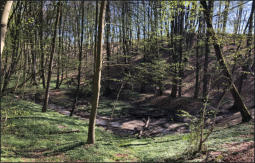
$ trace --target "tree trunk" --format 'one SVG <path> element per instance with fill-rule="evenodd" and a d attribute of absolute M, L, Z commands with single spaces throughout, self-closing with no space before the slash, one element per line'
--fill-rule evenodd
<path fill-rule="evenodd" d="M 171 22 L 171 37 L 172 53 L 172 57 L 174 65 L 173 68 L 173 78 L 172 82 L 173 82 L 172 84 L 171 97 L 175 98 L 177 96 L 178 80 L 178 72 L 177 63 L 176 65 L 178 56 L 176 53 L 177 52 L 176 43 L 176 35 L 178 31 L 177 30 L 178 26 L 177 28 L 178 21 L 177 23 L 177 12 L 176 10 L 174 15 L 174 12 L 172 18 L 174 19 Z"/>
<path fill-rule="evenodd" d="M 203 84 L 203 92 L 202 94 L 204 99 L 205 99 L 208 93 L 208 89 L 209 77 L 208 68 L 209 60 L 210 50 L 209 37 L 210 37 L 208 33 L 209 29 L 210 30 L 207 26 L 206 28 L 206 33 L 205 48 L 205 52 L 204 67 Z M 212 19 L 213 6 L 214 2 L 215 1 L 209 1 L 208 9 L 210 12 L 210 19 Z"/>
<path fill-rule="evenodd" d="M 127 26 L 126 17 L 127 17 L 126 13 L 127 5 L 126 7 L 126 2 L 123 2 L 122 5 L 122 12 L 121 10 L 122 18 L 122 25 L 121 23 L 122 27 L 122 45 L 124 57 L 124 62 L 126 65 L 128 61 L 127 60 L 127 43 L 126 32 L 127 34 L 126 29 L 126 24 Z"/>
<path fill-rule="evenodd" d="M 80 42 L 79 47 L 79 56 L 78 73 L 77 80 L 78 82 L 75 94 L 75 96 L 72 109 L 70 113 L 70 116 L 72 116 L 77 104 L 78 99 L 79 95 L 80 85 L 81 74 L 82 60 L 82 49 L 83 41 L 84 25 L 84 1 L 81 2 L 82 11 L 82 15 L 81 30 Z"/>
<path fill-rule="evenodd" d="M 51 49 L 49 65 L 48 70 L 48 75 L 46 88 L 45 93 L 44 103 L 42 108 L 42 112 L 46 112 L 47 111 L 49 96 L 49 92 L 51 77 L 52 73 L 53 59 L 55 51 L 55 44 L 56 40 L 57 28 L 59 20 L 60 14 L 60 10 L 61 2 L 58 2 L 57 5 L 57 14 L 55 23 L 54 28 L 54 32 L 51 45 L 52 45 Z"/>
<path fill-rule="evenodd" d="M 144 43 L 143 50 L 144 55 L 143 58 L 143 62 L 145 62 L 147 60 L 146 55 L 146 47 L 145 43 L 146 39 L 146 23 L 145 25 L 146 19 L 146 12 L 145 8 L 146 8 L 145 4 L 145 0 L 142 1 L 142 2 L 144 10 L 143 17 L 143 22 L 144 20 L 143 27 L 143 45 Z"/>
<path fill-rule="evenodd" d="M 225 2 L 225 6 L 223 14 L 223 33 L 225 33 L 227 21 L 229 9 L 230 1 L 228 0 L 226 1 Z"/>
<path fill-rule="evenodd" d="M 111 55 L 110 42 L 110 25 L 111 21 L 110 16 L 111 16 L 110 9 L 110 3 L 109 3 L 110 1 L 109 0 L 107 1 L 106 10 L 106 17 L 105 19 L 107 24 L 106 27 L 106 50 L 107 58 L 106 56 L 107 64 L 107 72 L 106 76 L 107 74 L 106 81 L 106 86 L 105 90 L 104 95 L 107 96 L 111 94 L 110 83 L 110 59 Z"/>
<path fill-rule="evenodd" d="M 0 98 L 2 94 L 1 91 L 2 93 L 2 79 L 3 75 L 2 66 L 2 55 L 5 43 L 5 38 L 7 31 L 7 27 L 8 19 L 11 9 L 13 1 L 8 1 L 4 2 L 6 3 L 2 2 L 3 5 L 0 6 L 1 8 L 1 35 L 0 56 Z"/>
<path fill-rule="evenodd" d="M 178 89 L 178 97 L 181 97 L 182 91 L 182 79 L 184 75 L 184 70 L 183 53 L 183 40 L 184 34 L 183 36 L 184 24 L 184 11 L 182 11 L 181 12 L 179 16 L 179 32 L 180 32 L 179 34 L 181 38 L 180 37 L 179 44 L 179 50 L 178 48 L 179 54 L 179 72 Z M 184 9 L 184 6 L 181 5 L 182 10 Z"/>
<path fill-rule="evenodd" d="M 97 40 L 98 26 L 98 0 L 96 0 L 96 8 L 95 23 L 95 27 L 94 42 L 94 61 L 96 61 L 97 53 Z M 93 71 L 95 74 L 96 66 L 95 68 L 96 64 L 94 62 L 93 66 L 94 64 Z"/>
<path fill-rule="evenodd" d="M 65 24 L 65 20 L 63 20 L 62 28 L 61 41 L 61 47 L 59 48 L 61 48 L 60 52 L 61 50 L 61 55 L 64 55 L 65 54 L 64 47 L 64 36 L 65 30 L 64 32 Z M 61 77 L 59 85 L 61 85 L 64 79 L 64 73 L 65 63 L 65 59 L 62 58 L 61 61 Z"/>
<path fill-rule="evenodd" d="M 241 94 L 242 90 L 243 83 L 246 78 L 247 78 L 247 74 L 245 72 L 249 71 L 249 68 L 251 61 L 252 63 L 251 58 L 251 46 L 250 48 L 252 41 L 252 37 L 253 21 L 252 16 L 254 12 L 255 8 L 255 4 L 253 0 L 252 7 L 248 24 L 249 24 L 249 26 L 247 38 L 247 56 L 245 56 L 245 58 L 241 59 L 245 61 L 244 65 L 241 66 L 242 68 L 241 76 L 237 79 L 237 88 L 239 93 Z M 232 105 L 232 110 L 238 110 L 236 109 L 238 106 L 236 100 L 233 106 Z"/>
<path fill-rule="evenodd" d="M 244 2 L 240 1 L 238 4 L 240 5 L 237 11 L 236 16 L 237 14 L 237 19 L 234 23 L 234 34 L 235 34 L 239 33 L 240 29 L 241 20 L 243 12 L 243 7 L 242 3 Z"/>
<path fill-rule="evenodd" d="M 32 83 L 33 85 L 37 85 L 36 76 L 36 58 L 35 45 L 33 41 L 33 37 L 31 34 L 30 39 L 31 49 L 32 65 L 31 70 L 32 68 Z"/>
<path fill-rule="evenodd" d="M 24 50 L 23 48 L 24 59 L 23 72 L 23 81 L 26 81 L 26 76 L 27 72 L 26 74 L 27 70 L 27 57 L 26 48 L 26 44 L 24 41 Z M 25 86 L 27 84 L 24 84 L 24 88 Z"/>
<path fill-rule="evenodd" d="M 100 90 L 101 75 L 102 63 L 102 57 L 103 41 L 104 23 L 105 16 L 106 4 L 107 2 L 104 0 L 105 1 L 101 1 L 100 13 L 99 18 L 98 39 L 97 50 L 97 55 L 95 63 L 96 64 L 95 69 L 94 79 L 93 88 L 92 108 L 90 115 L 89 122 L 88 136 L 87 143 L 90 144 L 94 144 L 95 142 L 95 127 L 97 110 L 99 102 Z"/>
<path fill-rule="evenodd" d="M 212 25 L 212 20 L 210 14 L 210 10 L 207 5 L 206 2 L 207 1 L 200 0 L 200 2 L 202 5 L 204 9 L 203 11 L 204 13 L 207 26 L 210 30 L 208 30 L 208 36 L 212 38 L 213 45 L 215 50 L 216 57 L 222 69 L 223 73 L 227 79 L 228 84 L 231 84 L 231 88 L 230 90 L 233 97 L 238 106 L 237 108 L 240 112 L 242 116 L 242 120 L 243 122 L 247 122 L 251 120 L 252 118 L 240 95 L 234 83 L 233 84 L 232 76 L 228 69 L 223 56 L 221 50 L 220 46 Z"/>
<path fill-rule="evenodd" d="M 41 6 L 40 17 L 40 29 L 39 33 L 40 37 L 40 44 L 41 58 L 40 67 L 41 71 L 40 69 L 41 74 L 40 74 L 42 81 L 43 88 L 45 88 L 45 71 L 44 67 L 45 69 L 44 60 L 44 49 L 43 34 L 43 6 L 44 2 L 45 1 L 41 0 L 41 4 L 40 8 Z"/>
<path fill-rule="evenodd" d="M 5 73 L 3 82 L 2 93 L 5 92 L 10 82 L 11 77 L 15 72 L 19 59 L 21 55 L 18 53 L 20 40 L 19 34 L 20 32 L 20 28 L 19 28 L 16 30 L 15 31 L 12 27 L 12 31 L 10 31 L 11 35 L 11 37 L 13 37 L 11 44 L 12 53 L 11 58 L 11 63 L 7 63 L 7 57 L 6 60 L 6 65 L 4 69 L 5 69 Z M 15 22 L 16 24 L 20 24 L 20 13 L 19 15 Z M 7 70 L 7 64 L 10 65 Z M 6 56 L 8 56 L 7 54 Z"/>
<path fill-rule="evenodd" d="M 200 87 L 199 74 L 200 68 L 199 57 L 200 59 L 199 55 L 199 51 L 200 47 L 199 43 L 200 35 L 200 26 L 201 28 L 200 23 L 199 21 L 199 27 L 197 35 L 196 46 L 196 73 L 195 77 L 196 75 L 195 85 L 194 98 L 198 98 Z"/>
<path fill-rule="evenodd" d="M 251 59 L 251 47 L 250 47 L 252 43 L 252 29 L 254 28 L 253 25 L 253 21 L 252 16 L 254 12 L 255 8 L 255 3 L 254 0 L 252 4 L 252 8 L 251 10 L 249 22 L 248 21 L 249 26 L 247 38 L 247 56 L 242 60 L 246 60 L 248 62 L 242 63 L 245 65 L 242 65 L 242 71 L 243 71 L 238 81 L 239 81 L 238 86 L 237 85 L 239 93 L 241 94 L 243 82 L 247 77 L 247 73 L 246 75 L 245 71 L 249 71 L 249 67 L 251 62 L 249 62 Z"/>
<path fill-rule="evenodd" d="M 60 64 L 61 60 L 61 53 L 60 55 L 61 49 L 61 31 L 62 15 L 62 8 L 60 8 L 60 14 L 59 27 L 58 32 L 59 30 L 59 38 L 58 47 L 57 62 L 57 78 L 56 82 L 55 89 L 59 89 L 60 87 L 60 72 L 61 62 Z"/>

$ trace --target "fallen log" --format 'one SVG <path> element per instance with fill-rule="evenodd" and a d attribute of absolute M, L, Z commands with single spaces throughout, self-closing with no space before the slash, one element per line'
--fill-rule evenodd
<path fill-rule="evenodd" d="M 149 126 L 150 120 L 150 118 L 149 115 L 145 123 L 145 124 L 141 130 L 140 130 L 138 135 L 137 137 L 139 140 L 142 136 L 145 130 L 147 130 Z"/>
<path fill-rule="evenodd" d="M 80 130 L 73 130 L 69 131 L 60 131 L 54 132 L 50 132 L 49 135 L 54 134 L 61 134 L 74 133 L 80 132 Z"/>

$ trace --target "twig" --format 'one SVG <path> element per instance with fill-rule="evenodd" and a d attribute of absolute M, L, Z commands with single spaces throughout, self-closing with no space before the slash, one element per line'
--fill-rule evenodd
<path fill-rule="evenodd" d="M 81 131 L 79 130 L 72 130 L 70 131 L 61 131 L 49 133 L 50 134 L 59 134 L 72 133 L 76 133 Z"/>
<path fill-rule="evenodd" d="M 137 138 L 140 139 L 142 137 L 143 133 L 147 128 L 148 130 L 150 119 L 149 115 L 145 123 L 145 124 L 142 129 L 143 130 L 140 130 L 138 135 Z"/>
<path fill-rule="evenodd" d="M 122 82 L 121 86 L 116 97 L 116 100 L 114 101 L 112 110 L 111 114 L 110 119 L 107 123 L 106 131 L 108 129 L 111 121 L 112 121 L 114 113 L 115 107 L 116 109 L 116 104 L 119 98 L 120 94 L 121 91 L 124 85 L 124 82 Z"/>

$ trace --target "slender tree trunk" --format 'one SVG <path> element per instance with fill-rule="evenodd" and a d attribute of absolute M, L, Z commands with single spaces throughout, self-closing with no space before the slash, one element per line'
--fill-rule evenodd
<path fill-rule="evenodd" d="M 178 89 L 178 97 L 181 97 L 182 91 L 182 79 L 184 75 L 184 70 L 183 53 L 183 42 L 184 32 L 183 34 L 184 26 L 184 11 L 181 11 L 179 21 L 180 21 L 179 24 L 180 37 L 181 37 L 179 41 L 179 50 L 178 48 L 179 54 L 179 72 Z M 181 6 L 182 10 L 184 9 L 184 6 Z"/>
<path fill-rule="evenodd" d="M 121 10 L 122 18 L 122 25 L 121 23 L 122 27 L 122 46 L 124 57 L 124 62 L 126 65 L 128 61 L 127 60 L 127 43 L 126 32 L 127 34 L 126 29 L 126 23 L 127 25 L 126 20 L 126 16 L 127 18 L 126 14 L 126 10 L 127 6 L 126 7 L 126 2 L 123 2 L 122 5 L 122 12 Z"/>
<path fill-rule="evenodd" d="M 94 61 L 96 61 L 97 53 L 97 40 L 98 26 L 98 0 L 96 0 L 96 9 L 95 22 L 95 26 L 94 41 L 95 41 L 94 44 Z M 95 73 L 96 66 L 95 68 L 96 64 L 95 63 L 93 65 L 95 66 L 93 67 L 94 73 Z"/>
<path fill-rule="evenodd" d="M 40 29 L 39 33 L 40 37 L 40 44 L 41 58 L 40 67 L 41 71 L 40 69 L 41 74 L 40 74 L 41 76 L 43 88 L 45 88 L 45 71 L 44 66 L 45 68 L 44 63 L 44 49 L 43 34 L 43 6 L 44 2 L 45 1 L 41 0 L 41 4 L 40 19 Z"/>
<path fill-rule="evenodd" d="M 199 43 L 201 35 L 201 25 L 202 27 L 201 21 L 201 17 L 200 15 L 197 19 L 198 24 L 198 28 L 196 40 L 196 73 L 195 71 L 196 75 L 195 86 L 194 94 L 194 98 L 198 98 L 200 87 L 200 79 L 199 81 L 200 74 L 199 76 L 200 68 L 201 68 L 200 65 L 199 61 L 200 55 L 199 56 L 200 45 Z M 196 3 L 192 3 L 192 7 L 191 12 L 196 14 L 197 13 L 196 11 L 197 7 Z M 196 26 L 194 25 L 195 20 L 194 19 L 193 26 Z M 200 13 L 201 15 L 201 12 L 197 12 Z"/>
<path fill-rule="evenodd" d="M 145 25 L 146 19 L 146 12 L 145 8 L 146 10 L 145 4 L 145 0 L 142 1 L 142 2 L 144 10 L 143 16 L 144 14 L 143 18 L 143 22 L 144 20 L 143 25 L 143 40 L 144 46 L 143 51 L 144 55 L 143 59 L 144 63 L 147 59 L 146 56 L 147 51 L 146 53 L 146 43 L 145 45 L 146 37 L 146 23 Z"/>
<path fill-rule="evenodd" d="M 4 69 L 5 69 L 5 73 L 3 82 L 2 93 L 6 91 L 8 84 L 9 86 L 11 76 L 14 74 L 15 74 L 17 65 L 21 55 L 19 52 L 20 44 L 20 26 L 17 26 L 17 29 L 12 28 L 12 31 L 10 31 L 12 39 L 11 48 L 12 50 L 11 63 L 8 63 L 7 60 L 8 60 L 7 57 L 8 56 L 9 59 L 9 56 L 7 54 L 6 57 L 6 65 Z M 20 24 L 21 18 L 21 12 L 18 12 L 18 13 L 15 20 L 15 24 Z M 7 64 L 10 65 L 8 69 L 7 68 Z"/>
<path fill-rule="evenodd" d="M 61 55 L 63 55 L 67 52 L 64 51 L 64 32 L 65 22 L 64 24 L 65 20 L 63 20 L 62 28 L 61 41 L 61 45 L 60 49 Z M 61 85 L 64 79 L 64 74 L 65 62 L 63 58 L 61 56 L 61 77 L 59 85 Z"/>
<path fill-rule="evenodd" d="M 140 30 L 139 19 L 140 15 L 139 12 L 140 14 L 139 7 L 139 2 L 138 0 L 136 6 L 137 4 L 137 15 L 136 19 L 137 27 L 137 46 L 138 44 L 137 48 L 139 48 L 140 38 Z"/>
<path fill-rule="evenodd" d="M 104 91 L 105 96 L 107 96 L 111 94 L 110 83 L 110 59 L 111 55 L 110 38 L 110 26 L 111 28 L 110 24 L 111 22 L 110 15 L 111 17 L 110 8 L 110 2 L 109 0 L 107 1 L 106 10 L 106 17 L 105 19 L 107 24 L 106 27 L 106 50 L 107 58 L 106 56 L 107 64 L 107 71 L 106 84 L 105 93 Z"/>
<path fill-rule="evenodd" d="M 249 71 L 250 62 L 251 63 L 252 63 L 251 54 L 251 47 L 250 47 L 252 43 L 252 29 L 254 28 L 253 25 L 253 21 L 252 16 L 254 12 L 255 8 L 255 3 L 253 0 L 252 7 L 248 24 L 249 24 L 249 26 L 247 38 L 247 56 L 245 56 L 245 58 L 241 59 L 245 61 L 244 65 L 241 66 L 243 71 L 240 76 L 237 80 L 237 88 L 239 93 L 241 94 L 242 90 L 243 83 L 246 78 L 247 78 L 247 74 L 244 72 Z M 232 105 L 232 110 L 237 110 L 238 105 L 237 101 L 235 101 L 233 107 Z"/>
<path fill-rule="evenodd" d="M 209 77 L 208 66 L 210 50 L 209 43 L 209 39 L 207 34 L 206 33 L 207 37 L 206 35 L 205 45 L 205 49 L 204 53 L 205 53 L 204 63 L 204 67 L 203 72 L 204 72 L 203 79 L 203 91 L 202 95 L 204 99 L 207 96 L 208 92 L 208 83 Z M 207 29 L 208 31 L 208 28 Z"/>
<path fill-rule="evenodd" d="M 57 78 L 56 82 L 55 89 L 59 89 L 60 87 L 60 76 L 61 60 L 61 53 L 60 55 L 61 51 L 61 31 L 62 15 L 62 8 L 60 8 L 60 15 L 59 26 L 59 30 L 58 28 L 59 34 L 58 33 L 59 37 L 58 46 L 57 63 Z"/>
<path fill-rule="evenodd" d="M 243 81 L 247 78 L 247 74 L 243 72 L 248 71 L 249 71 L 249 67 L 251 62 L 249 62 L 251 59 L 251 47 L 250 47 L 252 43 L 252 29 L 254 28 L 253 25 L 253 20 L 252 16 L 254 12 L 255 8 L 255 3 L 253 0 L 252 6 L 249 22 L 249 26 L 247 38 L 247 54 L 246 58 L 242 59 L 248 61 L 243 64 L 245 65 L 242 65 L 242 71 L 243 71 L 238 81 L 239 81 L 238 85 L 237 87 L 240 94 L 241 94 L 243 83 Z"/>
<path fill-rule="evenodd" d="M 52 73 L 53 59 L 55 51 L 55 45 L 57 32 L 57 28 L 59 20 L 60 14 L 60 10 L 61 2 L 57 2 L 57 14 L 54 27 L 54 32 L 51 45 L 52 45 L 51 49 L 49 65 L 48 70 L 48 75 L 46 88 L 45 93 L 44 103 L 42 108 L 42 112 L 46 112 L 47 111 L 49 96 L 49 92 L 51 77 Z"/>
<path fill-rule="evenodd" d="M 11 9 L 13 1 L 6 1 L 4 4 L 4 1 L 3 1 L 0 7 L 1 7 L 1 35 L 0 56 L 0 98 L 2 95 L 2 78 L 3 74 L 2 65 L 2 55 L 5 43 L 5 38 L 7 31 L 7 27 L 8 19 Z"/>
<path fill-rule="evenodd" d="M 199 55 L 199 51 L 200 47 L 199 43 L 200 35 L 200 24 L 199 22 L 199 27 L 197 35 L 196 46 L 196 73 L 195 77 L 196 75 L 195 85 L 194 98 L 198 98 L 200 87 L 199 74 L 200 68 L 199 57 L 200 59 Z"/>
<path fill-rule="evenodd" d="M 205 49 L 205 53 L 204 68 L 203 85 L 203 98 L 205 99 L 208 93 L 208 88 L 209 78 L 210 76 L 208 70 L 209 60 L 210 50 L 209 37 L 208 30 L 210 30 L 207 26 L 206 28 L 206 32 Z M 212 19 L 213 6 L 214 2 L 215 1 L 209 1 L 208 10 L 210 10 L 210 19 Z"/>
<path fill-rule="evenodd" d="M 84 25 L 84 1 L 81 1 L 82 13 L 81 31 L 80 41 L 79 48 L 79 57 L 78 72 L 77 81 L 78 81 L 76 90 L 75 95 L 75 96 L 72 109 L 70 113 L 70 116 L 72 116 L 74 111 L 76 108 L 77 102 L 79 97 L 80 83 L 81 76 L 82 60 L 82 55 L 83 41 Z"/>
<path fill-rule="evenodd" d="M 171 37 L 172 53 L 172 57 L 174 65 L 173 68 L 173 73 L 174 73 L 172 82 L 173 82 L 172 84 L 171 97 L 175 98 L 177 96 L 178 80 L 178 73 L 177 68 L 178 70 L 176 63 L 177 63 L 177 59 L 178 55 L 176 54 L 177 50 L 176 45 L 176 35 L 174 35 L 174 33 L 177 34 L 178 30 L 177 32 L 177 13 L 175 10 L 175 15 L 173 15 L 173 20 L 171 22 Z"/>
<path fill-rule="evenodd" d="M 98 37 L 97 51 L 97 55 L 95 63 L 96 64 L 96 68 L 94 76 L 93 91 L 92 105 L 92 109 L 90 114 L 89 123 L 88 136 L 87 143 L 90 144 L 94 144 L 95 142 L 95 127 L 97 110 L 99 102 L 100 90 L 101 75 L 102 63 L 102 56 L 103 42 L 104 24 L 105 15 L 106 5 L 107 2 L 105 0 L 101 1 L 99 20 Z"/>
<path fill-rule="evenodd" d="M 36 76 L 36 58 L 35 45 L 33 41 L 33 39 L 32 34 L 30 38 L 31 49 L 32 65 L 31 70 L 32 68 L 32 83 L 33 85 L 37 85 Z"/>
<path fill-rule="evenodd" d="M 24 41 L 23 55 L 24 53 L 24 59 L 23 72 L 23 81 L 26 81 L 26 76 L 27 72 L 26 74 L 27 68 L 27 57 L 26 48 L 26 44 Z M 27 84 L 24 84 L 24 88 L 25 86 Z"/>
<path fill-rule="evenodd" d="M 255 50 L 254 48 L 253 51 L 254 55 L 253 53 L 253 58 L 254 62 L 253 60 L 253 67 L 252 65 L 253 69 L 254 76 L 255 74 Z M 255 13 L 253 19 L 254 20 L 253 24 L 254 22 L 253 26 L 254 26 L 253 30 L 254 38 L 255 36 Z M 255 48 L 255 37 L 253 40 L 253 47 Z M 255 85 L 255 79 L 254 81 L 254 87 Z M 255 96 L 255 90 L 254 92 L 254 98 Z"/>
<path fill-rule="evenodd" d="M 229 0 L 225 1 L 225 6 L 223 16 L 223 31 L 221 32 L 225 33 L 226 29 L 226 27 L 228 15 L 230 2 Z"/>
<path fill-rule="evenodd" d="M 227 79 L 228 84 L 231 84 L 231 88 L 230 90 L 233 97 L 236 102 L 238 107 L 237 108 L 240 112 L 242 116 L 242 120 L 243 122 L 247 122 L 251 120 L 252 118 L 240 95 L 234 83 L 233 84 L 232 76 L 228 69 L 221 51 L 221 49 L 214 31 L 212 24 L 212 20 L 210 14 L 210 10 L 207 5 L 206 2 L 207 1 L 200 0 L 200 2 L 202 5 L 204 9 L 203 11 L 204 13 L 207 26 L 210 30 L 208 30 L 208 36 L 212 38 L 213 45 L 215 50 L 216 57 L 222 69 L 223 73 Z"/>
<path fill-rule="evenodd" d="M 239 33 L 240 29 L 241 20 L 243 11 L 243 7 L 242 3 L 244 2 L 240 1 L 239 2 L 238 4 L 240 5 L 237 11 L 236 16 L 237 14 L 237 19 L 234 23 L 234 34 L 235 34 Z"/>

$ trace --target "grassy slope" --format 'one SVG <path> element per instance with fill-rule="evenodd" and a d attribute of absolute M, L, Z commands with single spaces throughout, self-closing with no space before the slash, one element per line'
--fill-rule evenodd
<path fill-rule="evenodd" d="M 7 97 L 3 99 L 2 104 L 3 108 L 13 115 L 3 124 L 1 141 L 2 143 L 2 161 L 76 161 L 155 161 L 174 160 L 184 153 L 188 145 L 183 135 L 179 134 L 157 137 L 153 139 L 149 138 L 144 139 L 126 138 L 118 137 L 100 127 L 96 127 L 96 135 L 97 143 L 93 146 L 89 146 L 85 144 L 87 137 L 87 128 L 89 122 L 72 117 L 71 118 L 50 110 L 46 113 L 41 113 L 41 106 L 33 103 L 21 100 L 17 100 L 11 97 Z M 245 137 L 240 135 L 249 134 L 252 123 L 248 123 L 250 125 L 244 124 L 221 130 L 215 131 L 211 136 L 207 144 L 209 145 L 208 149 L 218 151 L 224 151 L 221 145 L 228 142 L 240 142 L 253 140 L 253 137 Z M 63 131 L 71 131 L 74 130 L 78 130 L 81 132 L 72 132 L 66 133 Z M 3 117 L 6 111 L 2 111 Z"/>

